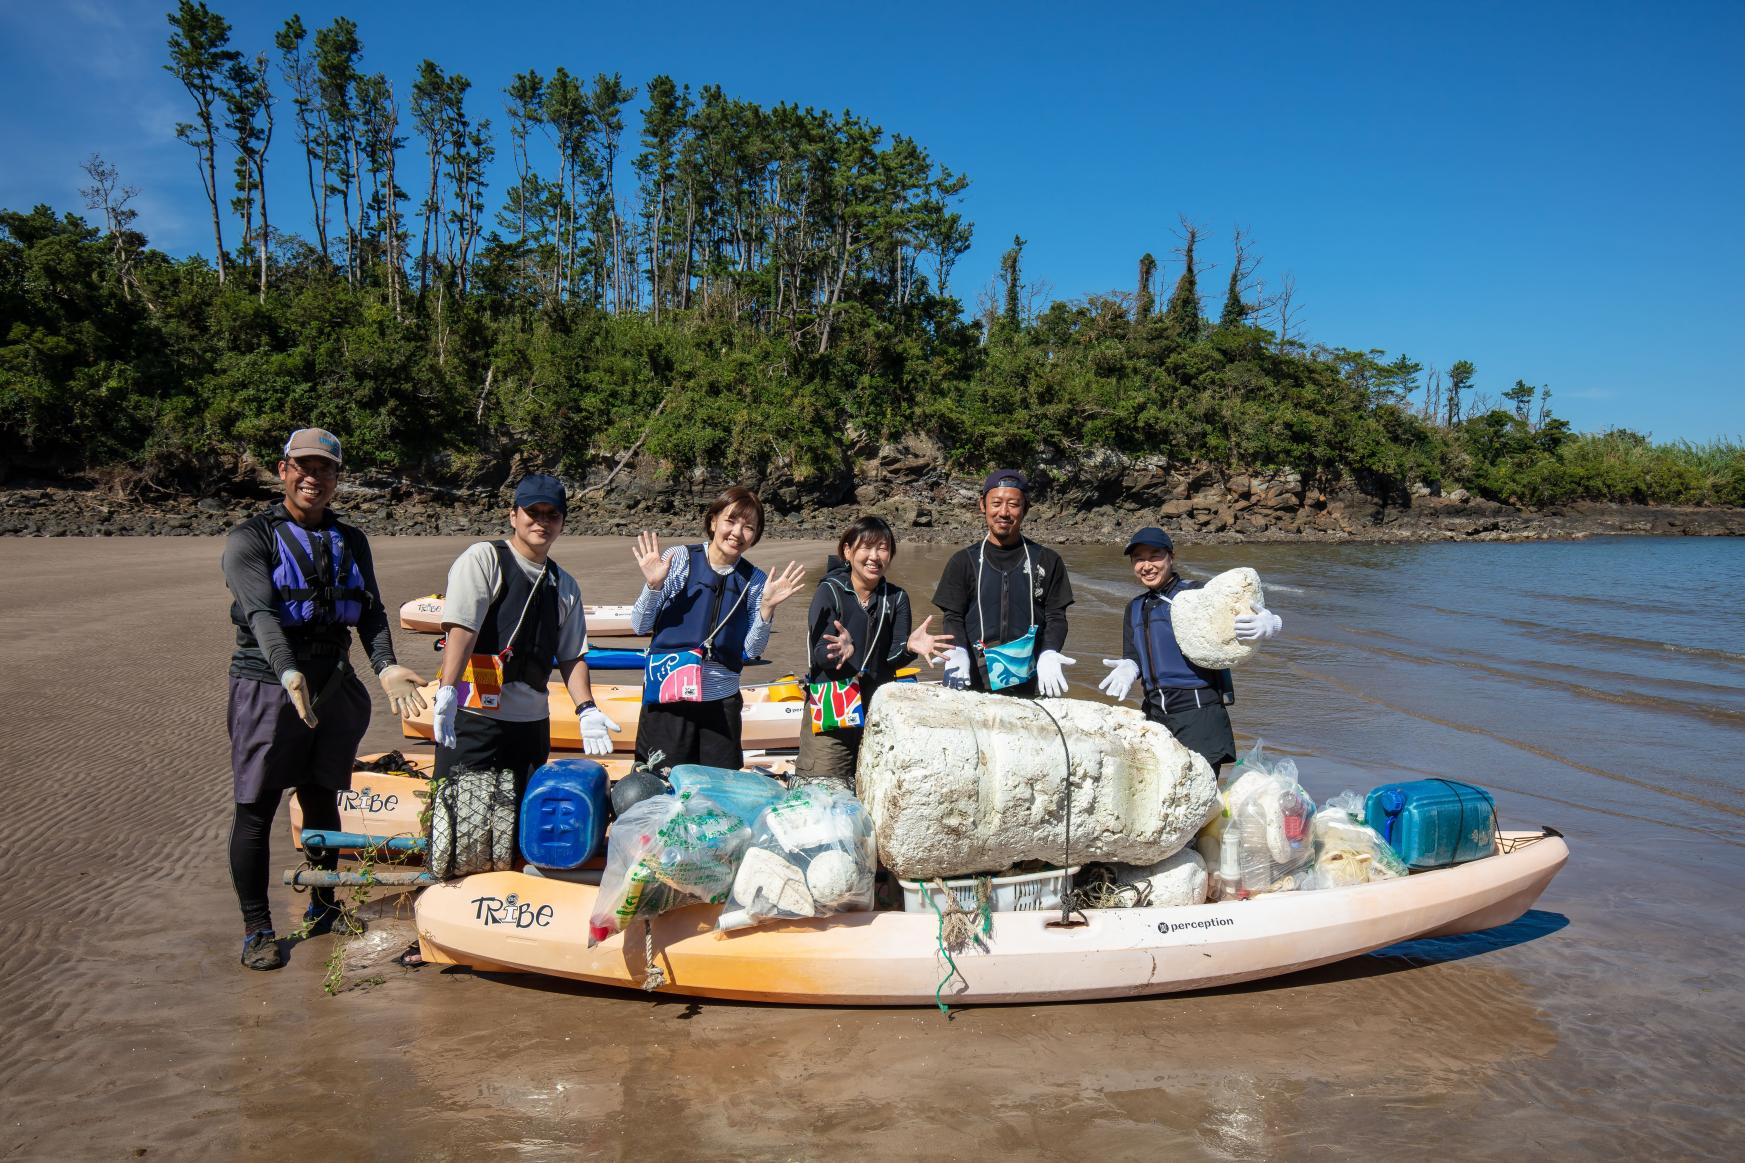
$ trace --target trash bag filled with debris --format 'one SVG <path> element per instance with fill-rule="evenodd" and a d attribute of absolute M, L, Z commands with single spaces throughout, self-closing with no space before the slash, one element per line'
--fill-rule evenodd
<path fill-rule="evenodd" d="M 1297 780 L 1296 764 L 1289 758 L 1273 760 L 1265 755 L 1261 741 L 1238 764 L 1235 777 L 1221 794 L 1223 809 L 1200 834 L 1196 844 L 1211 874 L 1213 900 L 1239 899 L 1263 893 L 1301 888 L 1314 851 L 1311 823 L 1316 805 Z"/>
<path fill-rule="evenodd" d="M 1409 870 L 1406 865 L 1376 830 L 1363 822 L 1363 799 L 1351 790 L 1332 798 L 1315 813 L 1311 826 L 1315 860 L 1302 886 L 1311 889 L 1333 888 L 1407 876 Z"/>
<path fill-rule="evenodd" d="M 751 839 L 751 830 L 735 815 L 729 814 L 705 797 L 692 793 L 659 795 L 634 804 L 614 822 L 608 840 L 607 862 L 589 927 L 589 947 L 626 928 L 634 919 L 650 917 L 692 903 L 724 903 L 740 859 Z"/>
<path fill-rule="evenodd" d="M 801 785 L 760 813 L 717 926 L 723 930 L 742 928 L 773 919 L 814 917 L 872 908 L 877 857 L 870 819 L 859 801 L 844 789 L 817 784 Z"/>

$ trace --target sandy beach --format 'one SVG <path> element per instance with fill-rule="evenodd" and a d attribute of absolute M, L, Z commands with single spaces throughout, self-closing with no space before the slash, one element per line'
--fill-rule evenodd
<path fill-rule="evenodd" d="M 1316 584 L 1275 593 L 1289 642 L 1246 682 L 1236 727 L 1299 752 L 1317 795 L 1405 776 L 1372 737 L 1420 739 L 1423 771 L 1497 785 L 1505 826 L 1553 822 L 1569 834 L 1573 860 L 1531 914 L 1507 929 L 1456 941 L 1421 942 L 1271 983 L 1199 994 L 1110 1003 L 973 1009 L 948 1022 L 935 1011 L 792 1009 L 632 995 L 543 980 L 357 964 L 337 997 L 320 987 L 333 937 L 303 942 L 280 973 L 250 973 L 237 965 L 240 925 L 224 857 L 230 792 L 223 709 L 231 631 L 215 538 L 0 541 L 0 624 L 11 652 L 0 681 L 0 1027 L 5 1159 L 231 1157 L 245 1151 L 376 1158 L 810 1158 L 856 1149 L 901 1158 L 1311 1159 L 1433 1150 L 1450 1159 L 1735 1159 L 1745 1152 L 1745 1020 L 1739 1013 L 1745 933 L 1740 753 L 1745 750 L 1745 655 L 1736 614 L 1696 672 L 1646 674 L 1658 705 L 1617 699 L 1589 662 L 1460 658 L 1474 643 L 1446 634 L 1433 681 L 1424 650 L 1351 613 L 1393 559 L 1339 559 L 1350 578 L 1314 575 L 1350 604 L 1322 606 Z M 1081 695 L 1119 648 L 1120 558 L 1110 548 L 1069 560 L 1084 576 L 1070 645 Z M 374 541 L 381 586 L 390 605 L 435 589 L 466 538 L 385 538 Z M 558 549 L 592 601 L 629 601 L 636 576 L 627 539 L 570 537 Z M 906 547 L 895 567 L 923 610 L 945 548 Z M 1311 548 L 1265 548 L 1245 555 L 1269 578 L 1322 569 Z M 778 668 L 800 659 L 802 598 L 783 611 L 771 653 Z M 364 750 L 406 746 L 374 685 L 374 717 Z M 759 564 L 822 560 L 824 542 L 764 544 Z M 1505 682 L 1474 667 L 1507 673 L 1504 702 L 1475 711 L 1458 684 Z M 433 678 L 430 640 L 397 631 L 401 660 Z M 303 901 L 275 885 L 274 914 L 285 932 Z M 1196 565 L 1221 569 L 1243 548 L 1197 550 Z M 374 919 L 384 942 L 405 924 L 384 904 Z M 295 864 L 281 813 L 275 868 Z M 1413 686 L 1443 681 L 1434 708 Z M 1623 647 L 1594 643 L 1595 657 L 1628 657 Z"/>

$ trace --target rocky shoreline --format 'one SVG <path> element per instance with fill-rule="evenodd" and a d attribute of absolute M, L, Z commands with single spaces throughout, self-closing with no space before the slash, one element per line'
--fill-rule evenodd
<path fill-rule="evenodd" d="M 1393 542 L 1575 539 L 1606 534 L 1745 536 L 1745 509 L 1584 503 L 1532 511 L 1470 496 L 1460 489 L 1442 496 L 1421 486 L 1396 496 L 1376 495 L 1350 480 L 1314 483 L 1295 472 L 1227 473 L 1214 467 L 1122 461 L 1092 456 L 1067 472 L 1042 465 L 1027 532 L 1062 545 L 1113 541 L 1148 523 L 1162 525 L 1183 542 Z M 832 481 L 803 483 L 774 477 L 761 483 L 772 537 L 831 537 L 862 511 L 884 515 L 908 542 L 955 542 L 976 536 L 976 479 L 947 475 L 933 451 L 887 446 Z M 93 482 L 18 481 L 0 487 L 0 536 L 206 536 L 220 534 L 275 500 L 277 479 L 257 470 L 205 495 L 126 496 Z M 372 535 L 494 535 L 502 531 L 509 492 L 499 484 L 450 487 L 364 474 L 345 479 L 334 507 Z M 595 473 L 609 488 L 572 480 L 570 533 L 628 535 L 644 528 L 684 536 L 726 480 L 703 473 L 675 478 L 649 466 L 614 477 Z"/>

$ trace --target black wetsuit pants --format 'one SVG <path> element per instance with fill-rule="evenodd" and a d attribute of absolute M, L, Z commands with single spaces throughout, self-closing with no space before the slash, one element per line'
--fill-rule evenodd
<path fill-rule="evenodd" d="M 277 790 L 263 795 L 254 803 L 236 803 L 229 848 L 231 874 L 243 915 L 245 934 L 273 927 L 268 891 L 270 870 L 270 833 L 282 796 Z M 303 814 L 303 827 L 339 830 L 338 792 L 331 788 L 307 785 L 295 788 Z M 334 907 L 333 889 L 311 889 L 312 902 L 324 908 Z M 330 850 L 311 862 L 318 868 L 333 869 L 338 866 L 338 853 Z"/>

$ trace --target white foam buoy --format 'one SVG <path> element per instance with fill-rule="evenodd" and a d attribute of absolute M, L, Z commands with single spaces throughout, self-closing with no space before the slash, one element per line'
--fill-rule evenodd
<path fill-rule="evenodd" d="M 830 849 L 816 855 L 808 865 L 805 876 L 806 885 L 817 906 L 825 910 L 839 909 L 850 897 L 870 888 L 870 873 L 859 865 L 850 854 L 839 849 Z"/>

